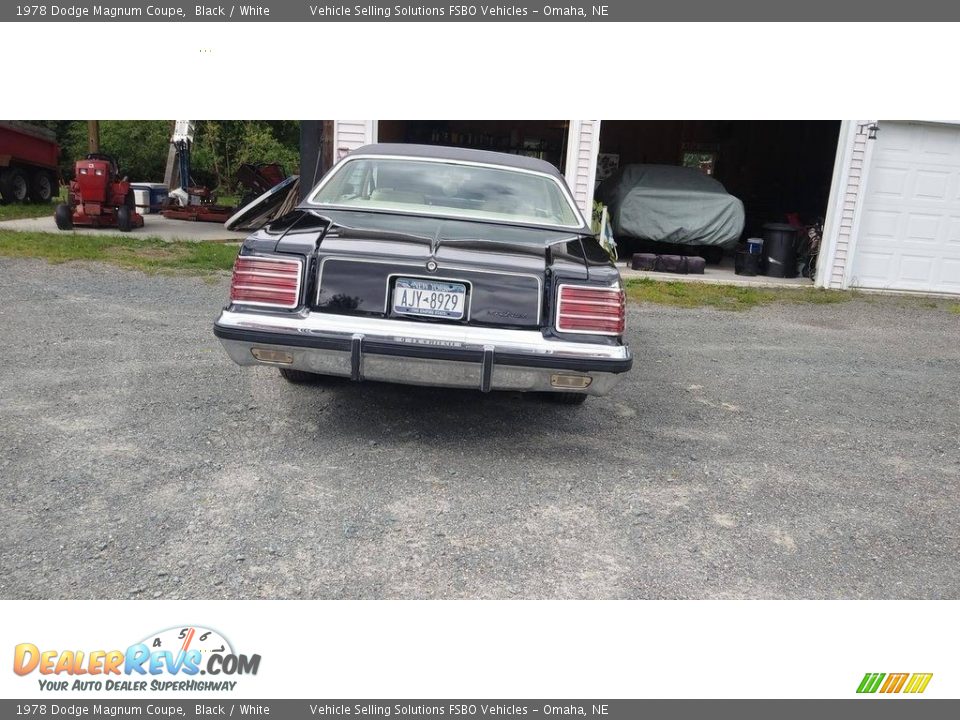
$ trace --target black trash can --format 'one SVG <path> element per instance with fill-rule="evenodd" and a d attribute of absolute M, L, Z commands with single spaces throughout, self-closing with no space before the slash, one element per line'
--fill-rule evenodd
<path fill-rule="evenodd" d="M 796 276 L 797 270 L 796 263 L 799 228 L 784 223 L 768 223 L 763 226 L 763 263 L 766 275 L 772 277 L 792 278 Z"/>

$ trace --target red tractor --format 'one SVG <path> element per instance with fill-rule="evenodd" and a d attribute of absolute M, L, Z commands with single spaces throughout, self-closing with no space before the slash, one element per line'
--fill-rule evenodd
<path fill-rule="evenodd" d="M 55 213 L 56 226 L 62 230 L 72 229 L 74 225 L 101 227 L 115 227 L 124 232 L 144 226 L 143 217 L 136 210 L 134 194 L 126 177 L 121 178 L 114 158 L 100 153 L 92 153 L 75 163 L 75 179 L 69 184 L 69 202 L 57 206 Z"/>

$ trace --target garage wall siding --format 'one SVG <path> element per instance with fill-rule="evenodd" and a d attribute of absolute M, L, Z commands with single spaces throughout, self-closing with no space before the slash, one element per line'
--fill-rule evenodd
<path fill-rule="evenodd" d="M 599 150 L 600 120 L 571 120 L 567 152 L 567 159 L 565 176 L 578 205 L 585 214 L 588 220 L 591 219 L 597 161 Z"/>
<path fill-rule="evenodd" d="M 364 145 L 376 142 L 376 134 L 377 120 L 334 120 L 335 152 L 335 162 L 351 151 Z"/>
<path fill-rule="evenodd" d="M 858 203 L 861 197 L 868 138 L 868 132 L 865 126 L 872 121 L 856 121 L 858 130 L 853 139 L 853 144 L 845 174 L 845 182 L 842 189 L 841 205 L 839 209 L 837 238 L 832 262 L 825 286 L 835 289 L 841 289 L 845 287 Z"/>

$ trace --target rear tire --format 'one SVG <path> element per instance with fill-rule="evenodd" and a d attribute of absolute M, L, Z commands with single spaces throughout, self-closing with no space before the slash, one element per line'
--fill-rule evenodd
<path fill-rule="evenodd" d="M 72 208 L 67 204 L 59 204 L 56 208 L 54 217 L 55 217 L 56 226 L 61 230 L 71 230 L 73 227 L 72 214 Z"/>
<path fill-rule="evenodd" d="M 52 175 L 48 172 L 43 170 L 38 170 L 31 173 L 30 180 L 29 194 L 32 201 L 40 203 L 46 203 L 50 202 L 54 195 L 54 183 Z"/>
<path fill-rule="evenodd" d="M 544 399 L 555 404 L 570 405 L 582 405 L 589 396 L 583 393 L 563 392 L 552 392 L 543 394 Z"/>
<path fill-rule="evenodd" d="M 19 168 L 8 168 L 0 173 L 0 194 L 5 202 L 24 202 L 27 198 L 29 194 L 29 188 L 26 176 Z"/>
<path fill-rule="evenodd" d="M 130 208 L 124 205 L 117 208 L 117 226 L 120 231 L 124 232 L 128 232 L 132 229 L 132 224 Z"/>
<path fill-rule="evenodd" d="M 279 373 L 284 379 L 293 384 L 309 384 L 317 382 L 322 377 L 317 374 L 289 368 L 279 368 Z"/>

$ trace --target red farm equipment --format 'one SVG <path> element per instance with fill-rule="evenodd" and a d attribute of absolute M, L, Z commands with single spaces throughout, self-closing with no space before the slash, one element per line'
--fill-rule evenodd
<path fill-rule="evenodd" d="M 56 206 L 55 217 L 57 227 L 62 230 L 70 230 L 74 225 L 99 227 L 115 227 L 124 232 L 144 226 L 143 217 L 136 210 L 134 195 L 127 178 L 120 178 L 116 162 L 108 154 L 92 153 L 75 163 L 75 179 L 69 185 L 69 202 Z"/>
<path fill-rule="evenodd" d="M 46 129 L 21 122 L 6 121 L 0 123 L 0 196 L 6 202 L 23 202 L 29 199 L 35 202 L 48 202 L 58 194 L 58 167 L 59 149 L 54 133 Z"/>

